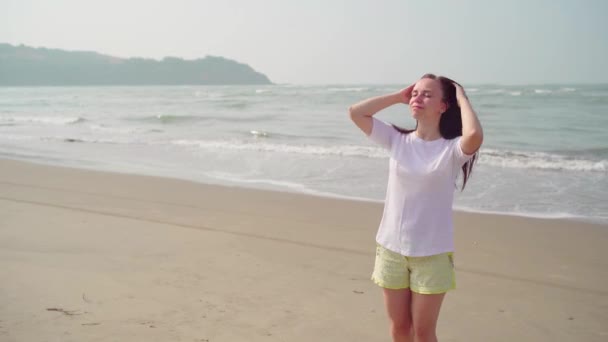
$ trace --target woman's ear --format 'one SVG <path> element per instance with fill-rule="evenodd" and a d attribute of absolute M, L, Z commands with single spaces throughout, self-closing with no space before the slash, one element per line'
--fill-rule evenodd
<path fill-rule="evenodd" d="M 449 106 L 447 102 L 443 101 L 442 100 L 441 109 L 441 114 L 445 113 L 449 108 Z"/>

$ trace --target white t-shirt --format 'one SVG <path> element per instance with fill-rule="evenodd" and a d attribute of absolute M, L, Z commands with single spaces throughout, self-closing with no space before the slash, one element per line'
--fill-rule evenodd
<path fill-rule="evenodd" d="M 375 239 L 381 246 L 405 256 L 426 256 L 454 251 L 452 209 L 454 192 L 457 187 L 456 180 L 463 164 L 473 156 L 467 155 L 462 151 L 460 144 L 461 137 L 448 140 L 442 138 L 431 141 L 426 141 L 418 137 L 416 133 L 402 134 L 390 125 L 373 117 L 373 126 L 370 139 L 387 149 L 390 153 L 389 175 L 383 216 Z"/>

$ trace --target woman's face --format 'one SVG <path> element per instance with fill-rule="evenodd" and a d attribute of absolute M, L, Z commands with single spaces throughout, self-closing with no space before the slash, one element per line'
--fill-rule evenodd
<path fill-rule="evenodd" d="M 440 81 L 428 78 L 421 79 L 415 84 L 409 104 L 414 119 L 418 120 L 424 118 L 439 117 L 447 108 L 447 107 L 443 100 L 443 92 L 441 86 Z"/>

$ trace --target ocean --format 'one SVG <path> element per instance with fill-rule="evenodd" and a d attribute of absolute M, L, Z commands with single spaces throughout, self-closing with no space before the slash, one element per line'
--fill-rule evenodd
<path fill-rule="evenodd" d="M 382 201 L 385 195 L 388 167 L 388 154 L 364 136 L 349 119 L 347 112 L 350 105 L 366 98 L 400 90 L 400 85 L 271 85 L 267 86 L 141 86 L 117 87 L 0 87 L 0 157 L 62 166 L 179 178 L 206 183 L 258 188 L 361 200 Z M 464 85 L 484 129 L 484 142 L 470 180 L 463 192 L 456 190 L 455 205 L 456 210 L 551 218 L 563 218 L 607 224 L 608 217 L 608 85 Z M 413 127 L 415 123 L 405 105 L 397 105 L 377 114 L 378 118 L 405 127 Z"/>

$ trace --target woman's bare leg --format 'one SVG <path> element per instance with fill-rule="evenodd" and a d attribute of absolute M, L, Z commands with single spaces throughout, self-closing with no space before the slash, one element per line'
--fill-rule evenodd
<path fill-rule="evenodd" d="M 394 342 L 413 342 L 412 316 L 411 313 L 411 304 L 412 292 L 408 289 L 393 290 L 384 288 L 384 293 L 385 305 L 390 322 L 391 334 Z"/>
<path fill-rule="evenodd" d="M 412 292 L 411 299 L 411 309 L 413 333 L 415 342 L 437 342 L 436 331 L 437 322 L 445 293 L 439 294 L 421 294 Z"/>

